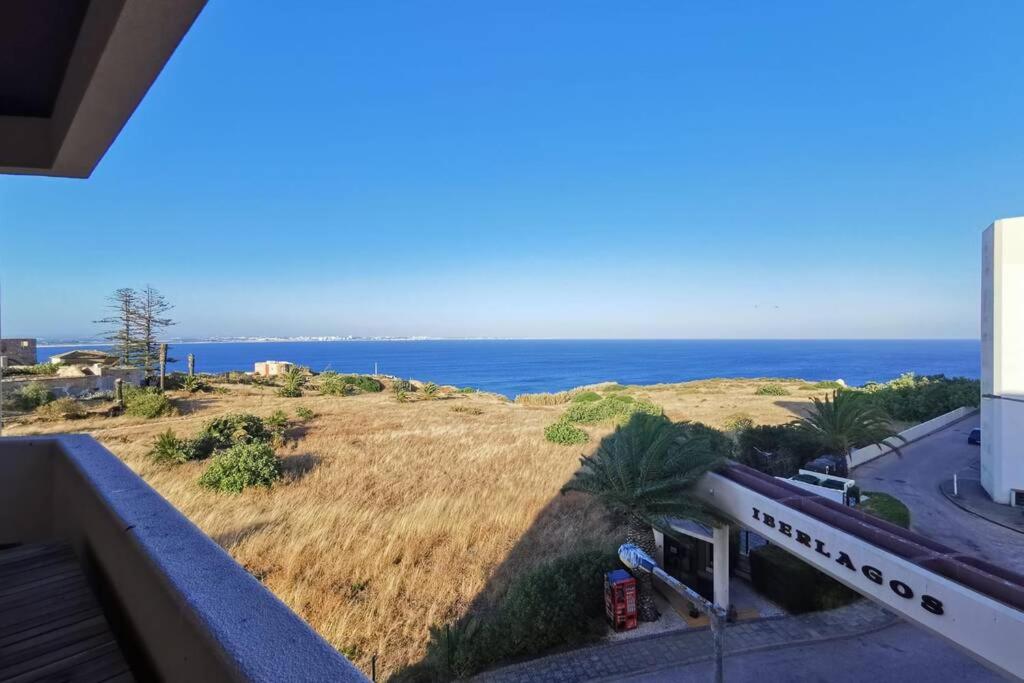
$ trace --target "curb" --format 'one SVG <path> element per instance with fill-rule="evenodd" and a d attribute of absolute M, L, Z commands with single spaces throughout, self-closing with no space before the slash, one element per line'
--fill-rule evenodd
<path fill-rule="evenodd" d="M 1024 530 L 1006 524 L 988 517 L 979 513 L 972 509 L 967 507 L 957 500 L 950 494 L 945 491 L 943 487 L 944 481 L 939 484 L 938 488 L 940 492 L 946 499 L 957 507 L 987 522 L 1001 527 L 1020 534 L 1024 535 Z M 952 482 L 952 480 L 947 481 Z"/>
<path fill-rule="evenodd" d="M 897 617 L 886 611 L 890 618 L 887 623 L 870 627 L 860 631 L 841 634 L 826 635 L 819 638 L 811 638 L 776 644 L 760 645 L 726 653 L 723 658 L 726 663 L 731 658 L 762 651 L 786 649 L 850 638 L 854 638 L 878 632 L 893 627 L 902 621 Z M 633 678 L 685 666 L 712 660 L 714 655 L 704 655 L 671 664 L 653 667 L 623 675 L 615 675 L 592 679 L 593 683 L 610 683 L 614 681 L 627 681 Z"/>

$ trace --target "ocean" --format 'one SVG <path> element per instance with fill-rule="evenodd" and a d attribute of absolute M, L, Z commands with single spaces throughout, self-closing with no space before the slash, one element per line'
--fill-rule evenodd
<path fill-rule="evenodd" d="M 195 354 L 197 371 L 210 373 L 232 370 L 252 370 L 255 361 L 286 360 L 318 370 L 371 374 L 376 366 L 380 373 L 459 386 L 468 386 L 513 397 L 519 393 L 552 392 L 603 381 L 616 381 L 623 384 L 648 384 L 720 377 L 795 377 L 814 381 L 840 379 L 852 385 L 889 380 L 905 372 L 977 378 L 980 374 L 980 342 L 976 340 L 420 340 L 404 341 L 268 342 L 215 342 L 171 344 L 172 370 L 184 370 L 188 353 Z M 40 347 L 39 361 L 58 353 L 80 347 Z"/>

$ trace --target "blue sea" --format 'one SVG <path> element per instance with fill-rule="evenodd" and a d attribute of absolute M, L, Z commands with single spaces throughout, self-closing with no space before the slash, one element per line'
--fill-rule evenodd
<path fill-rule="evenodd" d="M 980 374 L 980 342 L 976 340 L 427 340 L 419 341 L 260 342 L 190 343 L 171 344 L 172 370 L 184 370 L 186 354 L 195 353 L 197 372 L 252 370 L 254 361 L 286 360 L 321 371 L 373 373 L 375 362 L 380 373 L 481 389 L 512 397 L 519 393 L 552 392 L 601 381 L 615 381 L 625 384 L 648 384 L 720 377 L 793 377 L 816 381 L 842 379 L 852 385 L 889 380 L 905 372 L 977 378 Z M 40 347 L 39 360 L 79 347 Z"/>

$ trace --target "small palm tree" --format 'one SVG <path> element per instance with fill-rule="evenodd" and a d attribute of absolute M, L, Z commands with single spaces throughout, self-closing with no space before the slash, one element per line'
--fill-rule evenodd
<path fill-rule="evenodd" d="M 656 547 L 651 525 L 668 516 L 712 522 L 715 516 L 704 504 L 691 495 L 691 489 L 701 476 L 723 464 L 722 450 L 713 443 L 713 430 L 697 429 L 697 425 L 675 424 L 663 416 L 637 414 L 604 440 L 593 455 L 581 458 L 581 468 L 561 491 L 578 491 L 588 493 L 596 497 L 613 511 L 624 516 L 627 522 L 627 540 L 653 556 Z M 649 574 L 640 573 L 638 580 L 638 613 L 642 620 L 653 621 L 658 615 L 653 598 L 653 587 Z"/>
<path fill-rule="evenodd" d="M 302 388 L 306 382 L 306 374 L 301 368 L 293 366 L 286 371 L 282 376 L 282 385 L 278 391 L 278 395 L 284 397 L 302 397 Z"/>
<path fill-rule="evenodd" d="M 813 406 L 806 416 L 791 423 L 797 430 L 833 453 L 849 458 L 850 452 L 856 448 L 878 443 L 893 438 L 905 442 L 905 438 L 899 435 L 892 426 L 890 418 L 886 412 L 862 395 L 851 391 L 836 391 L 822 399 L 813 397 Z M 893 448 L 898 454 L 900 449 Z"/>

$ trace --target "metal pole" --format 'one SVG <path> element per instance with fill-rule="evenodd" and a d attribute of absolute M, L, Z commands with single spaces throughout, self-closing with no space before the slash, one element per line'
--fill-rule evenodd
<path fill-rule="evenodd" d="M 659 578 L 671 588 L 693 604 L 698 610 L 708 615 L 713 641 L 713 651 L 715 662 L 715 683 L 722 683 L 724 676 L 724 645 L 726 609 L 708 600 L 694 590 L 667 573 L 655 563 L 653 559 L 637 546 L 630 544 L 625 544 L 619 547 L 619 558 L 630 570 L 649 573 Z"/>
<path fill-rule="evenodd" d="M 958 496 L 958 482 L 957 473 L 954 473 L 953 482 L 953 490 L 954 496 Z"/>

